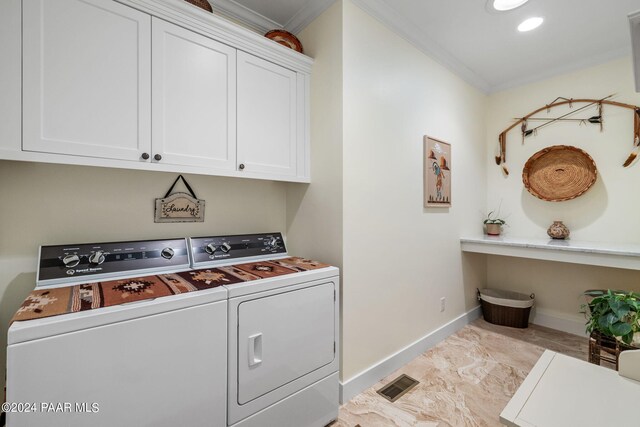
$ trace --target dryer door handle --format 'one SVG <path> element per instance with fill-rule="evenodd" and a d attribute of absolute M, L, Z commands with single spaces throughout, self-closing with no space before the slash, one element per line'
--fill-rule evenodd
<path fill-rule="evenodd" d="M 248 351 L 249 361 L 249 367 L 253 367 L 262 363 L 262 333 L 258 333 L 249 337 L 248 339 L 249 353 Z"/>

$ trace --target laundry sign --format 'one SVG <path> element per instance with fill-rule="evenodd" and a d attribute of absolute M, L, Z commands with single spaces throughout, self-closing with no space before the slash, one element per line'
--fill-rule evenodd
<path fill-rule="evenodd" d="M 191 187 L 183 176 L 179 175 L 169 189 L 164 198 L 159 198 L 155 199 L 155 223 L 161 223 L 192 222 L 204 222 L 205 200 L 198 199 Z M 171 193 L 179 180 L 182 180 L 189 193 L 179 192 Z"/>

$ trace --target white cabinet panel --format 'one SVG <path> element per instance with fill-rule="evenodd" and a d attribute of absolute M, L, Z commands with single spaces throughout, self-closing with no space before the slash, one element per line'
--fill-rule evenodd
<path fill-rule="evenodd" d="M 297 76 L 295 72 L 243 52 L 238 51 L 238 80 L 237 84 L 238 132 L 237 139 L 239 168 L 246 172 L 286 176 L 297 175 L 297 128 L 298 124 L 297 103 Z"/>
<path fill-rule="evenodd" d="M 321 285 L 243 302 L 238 307 L 238 392 L 237 401 L 241 405 L 253 400 L 334 361 L 335 323 L 334 283 L 327 283 Z"/>
<path fill-rule="evenodd" d="M 138 160 L 143 152 L 148 152 L 150 147 L 150 74 L 150 31 L 151 16 L 113 1 L 93 0 L 30 0 L 23 3 L 23 150 L 127 160 Z"/>
<path fill-rule="evenodd" d="M 236 157 L 235 145 L 236 135 L 236 49 L 159 19 L 154 18 L 152 23 L 153 45 L 152 69 L 153 117 L 153 153 L 162 155 L 161 163 L 209 167 L 217 169 L 234 170 Z"/>
<path fill-rule="evenodd" d="M 226 371 L 227 301 L 221 301 L 90 328 L 8 346 L 7 399 L 12 402 L 68 402 L 72 405 L 69 411 L 54 413 L 42 412 L 39 405 L 37 413 L 8 413 L 8 425 L 12 427 L 173 427 L 177 426 L 208 427 L 226 425 Z M 98 404 L 99 412 L 85 413 L 76 408 L 76 402 L 91 409 L 92 402 Z"/>
<path fill-rule="evenodd" d="M 309 183 L 309 84 L 311 59 L 256 36 L 252 32 L 178 2 L 169 12 L 162 3 L 132 0 L 30 0 L 21 2 L 12 0 L 11 4 L 0 2 L 0 14 L 5 13 L 22 25 L 22 42 L 12 48 L 21 47 L 22 65 L 18 56 L 8 57 L 15 75 L 9 77 L 14 83 L 22 76 L 22 105 L 9 92 L 7 105 L 18 111 L 8 117 L 23 117 L 14 128 L 2 127 L 0 134 L 10 136 L 0 143 L 0 158 L 8 159 L 253 178 Z M 19 24 L 11 28 L 17 39 L 21 37 Z M 7 51 L 11 44 L 0 41 L 0 50 Z M 11 138 L 11 132 L 21 132 L 21 139 Z"/>

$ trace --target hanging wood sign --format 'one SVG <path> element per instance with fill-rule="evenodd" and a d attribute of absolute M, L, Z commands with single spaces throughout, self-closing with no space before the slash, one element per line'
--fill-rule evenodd
<path fill-rule="evenodd" d="M 181 174 L 179 175 L 163 198 L 155 199 L 155 223 L 204 222 L 205 200 L 198 199 L 190 186 Z M 182 192 L 171 193 L 179 180 L 182 180 L 190 194 Z"/>

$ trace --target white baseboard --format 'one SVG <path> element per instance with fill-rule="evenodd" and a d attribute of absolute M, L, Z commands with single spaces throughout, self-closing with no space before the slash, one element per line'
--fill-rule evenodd
<path fill-rule="evenodd" d="M 561 331 L 580 336 L 586 336 L 585 327 L 586 320 L 577 316 L 575 317 L 563 316 L 558 313 L 551 311 L 536 309 L 531 317 L 530 322 L 537 325 L 542 326 Z"/>
<path fill-rule="evenodd" d="M 361 392 L 372 386 L 386 376 L 405 365 L 418 356 L 436 345 L 474 320 L 481 316 L 480 305 L 463 314 L 385 359 L 357 374 L 345 381 L 340 383 L 340 402 L 345 403 Z"/>

